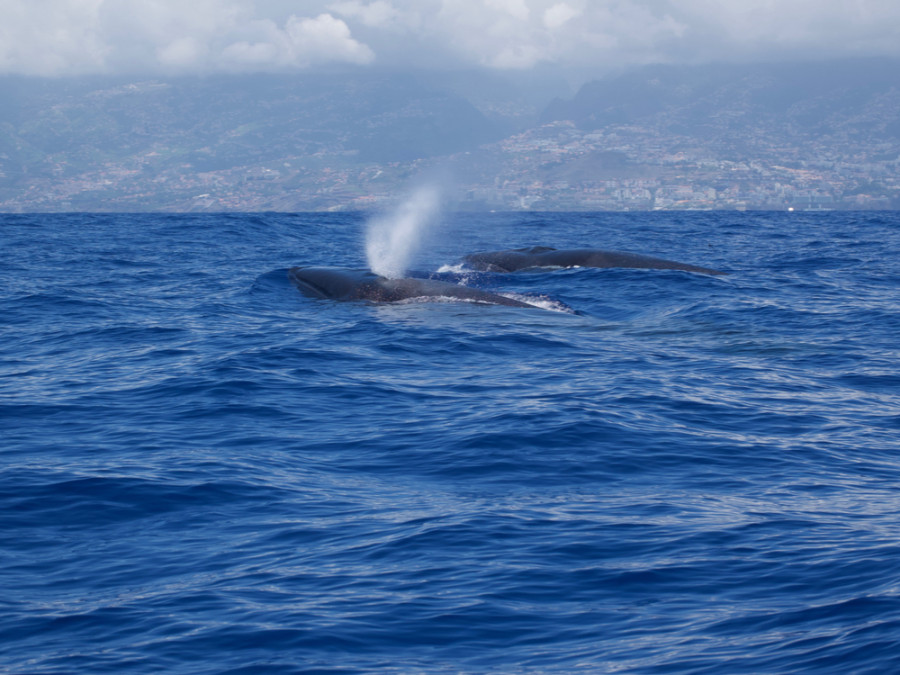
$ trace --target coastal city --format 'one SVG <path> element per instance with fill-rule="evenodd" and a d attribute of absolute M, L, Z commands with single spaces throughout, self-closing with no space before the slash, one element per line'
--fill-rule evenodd
<path fill-rule="evenodd" d="M 896 207 L 900 189 L 900 143 L 887 143 L 871 152 L 847 156 L 831 149 L 827 144 L 811 148 L 760 142 L 742 157 L 735 157 L 732 149 L 705 146 L 689 138 L 665 137 L 647 128 L 629 126 L 584 133 L 568 122 L 559 122 L 510 138 L 493 151 L 501 168 L 492 186 L 470 185 L 470 200 L 512 209 L 548 208 L 552 209 L 622 210 L 675 209 L 884 209 Z"/>
<path fill-rule="evenodd" d="M 33 117 L 0 125 L 0 211 L 362 211 L 386 208 L 423 180 L 438 181 L 448 208 L 463 210 L 879 210 L 900 208 L 900 91 L 885 84 L 861 100 L 845 85 L 841 100 L 815 92 L 797 94 L 795 103 L 777 110 L 769 101 L 780 82 L 769 78 L 722 80 L 707 98 L 677 99 L 683 83 L 675 75 L 653 114 L 628 113 L 611 120 L 603 101 L 624 99 L 627 89 L 615 82 L 594 99 L 555 102 L 532 122 L 505 129 L 491 118 L 490 104 L 478 107 L 461 98 L 408 87 L 385 114 L 382 83 L 365 81 L 336 85 L 316 99 L 299 96 L 292 80 L 274 80 L 264 99 L 236 99 L 226 83 L 208 83 L 202 92 L 186 83 L 137 82 L 61 96 L 34 95 L 22 103 L 34 109 Z M 347 90 L 357 96 L 356 118 L 345 117 Z M 758 98 L 749 102 L 733 91 L 740 84 Z M 317 113 L 322 105 L 332 112 L 325 118 Z M 98 121 L 86 126 L 88 109 Z M 652 91 L 657 79 L 643 85 Z"/>
<path fill-rule="evenodd" d="M 189 164 L 149 173 L 159 152 L 149 153 L 131 163 L 108 164 L 95 171 L 72 177 L 34 179 L 26 189 L 1 201 L 0 210 L 11 211 L 77 209 L 85 200 L 100 200 L 108 210 L 252 211 L 257 210 L 368 210 L 390 203 L 415 176 L 445 165 L 453 185 L 452 204 L 461 209 L 545 210 L 792 209 L 801 210 L 897 208 L 900 195 L 900 149 L 896 143 L 850 156 L 822 147 L 757 147 L 753 158 L 723 158 L 712 149 L 681 138 L 662 138 L 646 128 L 627 126 L 585 133 L 568 122 L 552 122 L 479 149 L 445 158 L 356 166 L 347 155 L 322 153 L 313 157 L 287 156 L 278 161 L 213 171 L 194 171 Z"/>

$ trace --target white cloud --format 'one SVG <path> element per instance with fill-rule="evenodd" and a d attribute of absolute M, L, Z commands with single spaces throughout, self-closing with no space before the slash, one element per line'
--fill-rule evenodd
<path fill-rule="evenodd" d="M 570 20 L 580 15 L 581 11 L 563 2 L 554 5 L 545 10 L 543 17 L 543 23 L 548 29 L 553 30 L 562 26 Z"/>
<path fill-rule="evenodd" d="M 354 40 L 346 23 L 324 12 L 313 19 L 292 16 L 288 19 L 285 30 L 290 42 L 291 64 L 302 66 L 326 62 L 337 62 L 363 64 L 371 62 L 375 55 L 369 47 Z"/>
<path fill-rule="evenodd" d="M 4 0 L 0 6 L 0 72 L 40 75 L 65 75 L 94 72 L 151 71 L 198 72 L 303 68 L 330 62 L 361 64 L 370 63 L 376 57 L 371 48 L 353 38 L 350 28 L 343 20 L 323 11 L 312 17 L 291 14 L 280 22 L 255 15 L 254 3 L 248 0 L 42 0 Z"/>
<path fill-rule="evenodd" d="M 221 51 L 220 68 L 232 71 L 248 71 L 272 69 L 306 68 L 315 65 L 334 62 L 357 64 L 365 64 L 374 60 L 374 54 L 370 48 L 352 38 L 349 28 L 345 22 L 328 14 L 321 14 L 314 18 L 290 16 L 281 30 L 275 22 L 268 20 L 253 21 L 243 30 L 248 39 L 238 40 L 228 45 Z"/>
<path fill-rule="evenodd" d="M 401 23 L 401 13 L 396 10 L 391 3 L 384 0 L 377 0 L 368 4 L 355 0 L 340 1 L 329 4 L 328 9 L 347 18 L 359 20 L 364 26 L 380 28 L 394 26 Z"/>
<path fill-rule="evenodd" d="M 544 55 L 538 47 L 526 44 L 518 44 L 507 48 L 491 57 L 488 63 L 492 67 L 500 69 L 523 69 L 531 67 L 543 60 Z"/>
<path fill-rule="evenodd" d="M 530 10 L 524 0 L 485 0 L 487 7 L 503 12 L 520 21 L 527 21 L 530 15 Z"/>
<path fill-rule="evenodd" d="M 183 37 L 175 40 L 164 46 L 158 48 L 157 55 L 158 61 L 163 65 L 178 68 L 189 67 L 203 60 L 205 49 L 203 45 L 195 39 L 190 37 Z"/>
<path fill-rule="evenodd" d="M 228 70 L 253 70 L 269 67 L 275 64 L 283 64 L 286 60 L 284 56 L 287 50 L 284 44 L 280 50 L 275 41 L 251 42 L 241 40 L 230 44 L 222 50 L 222 66 Z"/>
<path fill-rule="evenodd" d="M 398 66 L 427 63 L 525 69 L 544 62 L 584 68 L 640 63 L 860 55 L 900 55 L 900 2 L 893 0 L 504 0 L 0 0 L 0 72 L 45 75 L 124 71 L 198 72 L 297 69 L 328 63 L 367 64 L 375 61 Z"/>
<path fill-rule="evenodd" d="M 8 72 L 41 75 L 53 75 L 63 71 L 80 72 L 95 72 L 103 68 L 110 49 L 99 32 L 98 15 L 103 0 L 47 0 L 41 3 L 28 2 L 24 0 L 4 0 L 0 8 L 0 72 Z"/>

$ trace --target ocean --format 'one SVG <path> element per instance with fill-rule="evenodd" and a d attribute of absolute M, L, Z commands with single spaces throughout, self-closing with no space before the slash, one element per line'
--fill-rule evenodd
<path fill-rule="evenodd" d="M 367 267 L 365 214 L 0 214 L 0 671 L 11 673 L 888 673 L 900 670 L 900 216 L 883 212 L 444 213 L 410 254 L 409 269 L 534 301 L 536 309 L 464 302 L 342 303 L 306 297 L 289 283 L 286 269 L 295 265 Z M 623 250 L 721 269 L 725 277 L 669 270 L 583 268 L 469 275 L 457 262 L 468 252 L 536 245 Z"/>

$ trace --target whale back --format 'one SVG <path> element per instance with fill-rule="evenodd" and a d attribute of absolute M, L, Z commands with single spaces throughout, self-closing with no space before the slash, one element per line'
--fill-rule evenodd
<path fill-rule="evenodd" d="M 464 261 L 472 268 L 480 271 L 499 272 L 511 272 L 536 266 L 535 260 L 538 256 L 557 251 L 553 248 L 536 246 L 528 248 L 513 249 L 493 252 L 480 252 L 465 256 Z"/>
<path fill-rule="evenodd" d="M 292 267 L 288 272 L 288 276 L 297 288 L 307 296 L 323 299 L 344 300 L 361 299 L 360 294 L 366 292 L 366 288 L 370 288 L 377 285 L 379 277 L 370 271 L 338 268 L 318 267 Z"/>
<path fill-rule="evenodd" d="M 533 307 L 533 305 L 484 290 L 436 280 L 424 279 L 407 278 L 403 279 L 385 279 L 380 282 L 387 295 L 394 297 L 398 300 L 416 297 L 438 297 L 451 298 L 489 304 L 520 307 Z"/>
<path fill-rule="evenodd" d="M 321 267 L 293 267 L 288 272 L 288 276 L 301 292 L 310 297 L 343 301 L 360 300 L 374 302 L 395 302 L 416 298 L 443 297 L 504 306 L 534 307 L 530 304 L 490 292 L 437 280 L 410 278 L 390 279 L 379 276 L 367 270 Z"/>
<path fill-rule="evenodd" d="M 531 247 L 491 252 L 479 252 L 467 256 L 463 259 L 468 265 L 479 271 L 504 272 L 512 272 L 532 268 L 568 268 L 573 267 L 618 268 L 671 269 L 717 275 L 726 273 L 714 269 L 658 258 L 625 252 L 596 249 L 574 249 L 560 250 L 550 247 L 535 246 Z"/>

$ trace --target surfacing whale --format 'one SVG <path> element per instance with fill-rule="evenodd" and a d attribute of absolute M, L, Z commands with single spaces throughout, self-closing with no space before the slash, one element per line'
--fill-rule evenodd
<path fill-rule="evenodd" d="M 518 307 L 535 307 L 533 305 L 490 292 L 436 280 L 411 278 L 389 279 L 364 270 L 330 267 L 294 267 L 289 269 L 288 276 L 301 292 L 311 297 L 344 301 L 394 302 L 415 298 L 450 298 L 482 303 Z"/>
<path fill-rule="evenodd" d="M 535 246 L 535 247 L 476 253 L 465 256 L 463 260 L 470 267 L 478 271 L 509 272 L 532 268 L 551 267 L 637 268 L 658 269 L 672 269 L 716 275 L 722 275 L 728 273 L 708 268 L 657 258 L 624 252 L 593 249 L 579 249 L 559 250 L 551 247 Z"/>

